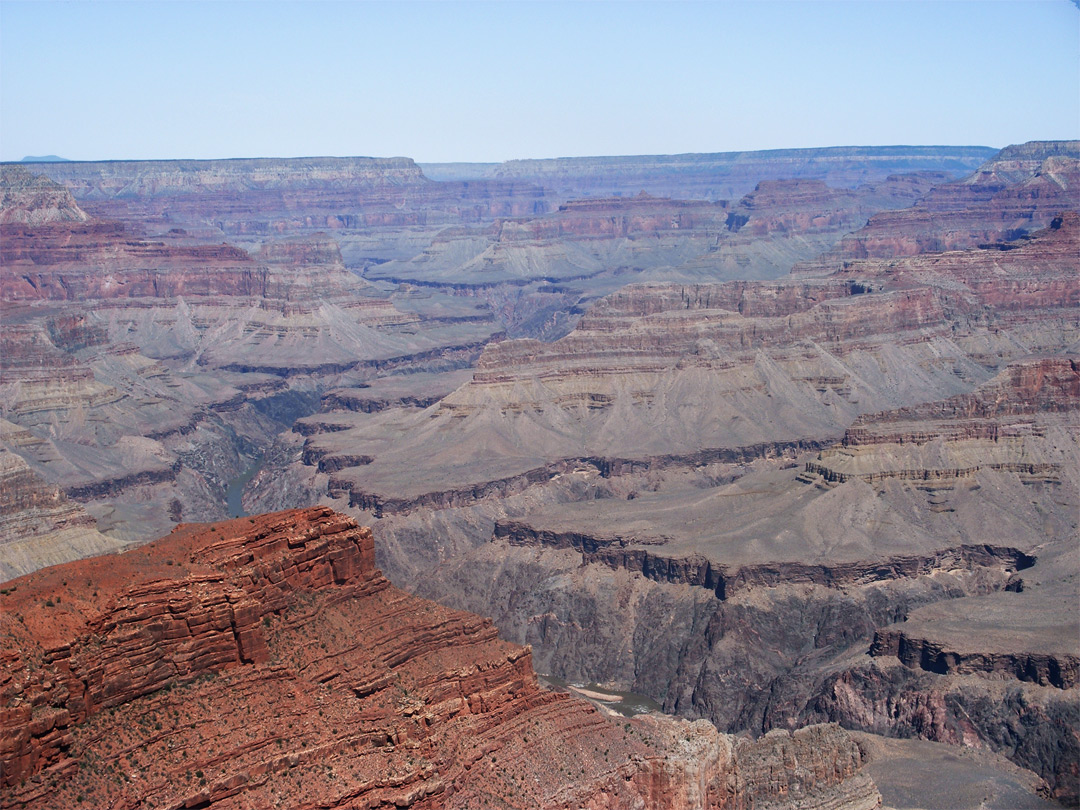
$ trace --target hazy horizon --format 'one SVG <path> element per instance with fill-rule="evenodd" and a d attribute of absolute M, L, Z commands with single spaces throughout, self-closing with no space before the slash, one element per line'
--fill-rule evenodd
<path fill-rule="evenodd" d="M 550 161 L 563 160 L 650 157 L 676 157 L 687 155 L 731 154 L 820 150 L 830 150 L 912 148 L 943 149 L 955 148 L 972 149 L 993 149 L 998 150 L 1014 144 L 994 145 L 972 144 L 840 144 L 820 147 L 784 147 L 769 149 L 728 150 L 716 152 L 650 153 L 610 155 L 563 155 L 533 158 L 512 158 L 505 161 L 432 161 L 418 160 L 407 155 L 241 155 L 216 158 L 194 158 L 180 157 L 158 158 L 136 158 L 72 159 L 59 155 L 28 155 L 18 159 L 3 158 L 0 163 L 37 163 L 60 162 L 84 163 L 188 161 L 215 160 L 219 161 L 348 159 L 353 158 L 390 160 L 405 159 L 412 160 L 418 165 L 446 165 L 463 164 L 488 165 L 521 160 Z M 1038 139 L 1051 142 L 1057 139 Z"/>
<path fill-rule="evenodd" d="M 1070 0 L 939 2 L 540 2 L 482 3 L 280 2 L 74 3 L 2 1 L 0 9 L 0 160 L 53 154 L 74 161 L 342 156 L 409 157 L 420 163 L 494 163 L 515 159 L 714 153 L 845 146 L 1003 146 L 1034 140 L 1072 140 L 1080 136 L 1080 12 Z"/>

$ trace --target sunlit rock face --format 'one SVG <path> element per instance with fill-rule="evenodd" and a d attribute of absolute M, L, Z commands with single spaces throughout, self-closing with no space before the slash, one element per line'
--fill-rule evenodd
<path fill-rule="evenodd" d="M 0 441 L 46 483 L 86 509 L 91 532 L 73 545 L 86 553 L 158 536 L 180 520 L 224 518 L 226 489 L 295 417 L 315 407 L 322 387 L 363 383 L 389 371 L 454 370 L 468 363 L 498 328 L 490 314 L 470 303 L 438 302 L 434 319 L 425 310 L 428 299 L 404 309 L 346 269 L 337 241 L 322 233 L 269 239 L 247 249 L 219 241 L 211 244 L 178 227 L 147 237 L 139 222 L 122 222 L 62 214 L 74 204 L 69 191 L 19 167 L 4 166 L 0 181 L 4 215 L 0 243 L 0 296 L 4 325 L 0 355 L 0 408 L 9 425 Z M 4 571 L 6 576 L 67 558 L 51 540 L 23 543 Z M 210 192 L 182 172 L 173 178 L 172 193 Z M 369 184 L 394 184 L 372 172 Z"/>
<path fill-rule="evenodd" d="M 19 166 L 7 165 L 2 168 L 0 183 L 0 224 L 19 223 L 30 225 L 39 225 L 51 222 L 85 222 L 89 217 L 77 204 L 69 189 L 44 177 Z"/>
<path fill-rule="evenodd" d="M 1080 185 L 1080 142 L 1074 141 L 1034 142 L 1007 147 L 962 181 L 940 185 L 910 208 L 876 214 L 864 227 L 845 237 L 831 253 L 796 269 L 814 273 L 835 268 L 852 259 L 875 258 L 884 259 L 968 248 L 983 244 L 1015 239 L 1046 227 L 1063 211 L 1076 210 L 1078 189 Z"/>
<path fill-rule="evenodd" d="M 528 650 L 499 640 L 490 621 L 412 597 L 391 586 L 375 567 L 372 532 L 324 507 L 201 526 L 183 525 L 167 537 L 126 553 L 59 566 L 11 582 L 3 593 L 2 756 L 5 806 L 36 807 L 159 804 L 172 807 L 305 806 L 315 799 L 324 807 L 391 806 L 466 808 L 494 802 L 514 808 L 627 807 L 750 808 L 797 792 L 808 807 L 875 808 L 880 799 L 871 781 L 859 773 L 863 758 L 858 746 L 836 726 L 814 727 L 749 743 L 719 734 L 713 726 L 653 716 L 618 725 L 584 701 L 538 688 Z"/>
<path fill-rule="evenodd" d="M 251 512 L 325 503 L 372 526 L 380 565 L 394 581 L 454 608 L 485 614 L 515 647 L 495 642 L 493 627 L 470 618 L 454 641 L 494 674 L 475 690 L 455 653 L 435 653 L 429 629 L 459 615 L 377 590 L 410 617 L 393 626 L 426 652 L 382 662 L 424 706 L 387 687 L 334 697 L 333 721 L 370 697 L 396 715 L 367 727 L 389 734 L 359 745 L 403 780 L 390 785 L 367 771 L 352 775 L 395 804 L 527 807 L 732 806 L 755 784 L 771 797 L 804 797 L 829 772 L 872 802 L 846 734 L 796 728 L 827 720 L 865 731 L 860 751 L 902 751 L 933 765 L 931 787 L 959 767 L 1029 767 L 1024 790 L 1075 802 L 1076 710 L 1077 345 L 1080 336 L 1074 143 L 1034 144 L 1002 150 L 842 151 L 744 156 L 721 173 L 717 160 L 603 159 L 423 176 L 410 161 L 178 162 L 70 167 L 75 204 L 94 219 L 64 219 L 69 200 L 50 186 L 10 208 L 43 213 L 3 224 L 2 412 L 7 549 L 42 549 L 5 576 L 86 553 L 104 551 L 93 531 L 115 544 L 164 535 L 178 523 L 223 518 L 226 488 Z M 101 713 L 64 725 L 65 695 L 42 685 L 27 755 L 43 764 L 17 794 L 42 802 L 41 785 L 103 739 L 123 737 L 162 708 L 161 727 L 136 743 L 162 755 L 112 765 L 137 795 L 167 804 L 288 804 L 301 794 L 342 804 L 337 744 L 354 745 L 343 723 L 315 730 L 316 698 L 295 717 L 255 712 L 290 735 L 247 737 L 245 728 L 185 744 L 192 691 L 224 712 L 240 711 L 214 684 L 240 694 L 273 669 L 300 694 L 328 695 L 368 664 L 342 640 L 383 639 L 346 580 L 317 560 L 289 598 L 271 592 L 254 553 L 238 579 L 168 556 L 157 586 L 133 576 L 124 610 L 156 601 L 155 589 L 199 588 L 216 612 L 212 644 L 186 606 L 173 605 L 198 642 L 176 654 L 173 623 L 129 632 L 165 646 L 162 666 L 135 640 L 129 700 L 116 733 Z M 638 720 L 615 730 L 576 702 L 534 694 L 526 658 L 545 674 L 648 694 L 668 710 L 709 722 Z M 213 738 L 210 758 L 188 772 L 154 767 Z M 307 769 L 309 750 L 333 764 L 283 781 L 275 747 Z M 437 753 L 483 725 L 496 731 L 468 756 Z M 435 669 L 470 708 L 443 718 Z M 544 742 L 488 707 L 536 718 Z M 217 678 L 195 682 L 190 655 L 206 655 Z M 320 510 L 299 514 L 297 526 L 342 520 Z M 52 530 L 79 533 L 83 543 L 43 541 Z M 33 602 L 44 611 L 69 605 L 61 593 Z M 106 805 L 120 794 L 84 783 Z M 443 668 L 408 669 L 430 653 Z M 159 739 L 170 713 L 183 729 Z M 287 692 L 251 704 L 288 704 Z M 202 528 L 171 535 L 181 547 Z"/>

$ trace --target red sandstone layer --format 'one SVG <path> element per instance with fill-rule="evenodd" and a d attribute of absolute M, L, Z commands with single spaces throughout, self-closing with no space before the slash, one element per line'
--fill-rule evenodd
<path fill-rule="evenodd" d="M 871 782 L 857 775 L 862 754 L 836 727 L 821 727 L 737 745 L 710 726 L 654 717 L 623 727 L 607 721 L 587 703 L 538 688 L 527 649 L 499 641 L 490 621 L 425 602 L 394 589 L 375 568 L 372 532 L 323 507 L 210 525 L 178 527 L 170 536 L 128 553 L 58 566 L 10 582 L 2 594 L 0 665 L 2 807 L 418 807 L 594 808 L 649 807 L 743 808 L 796 791 L 832 807 L 842 794 L 856 807 L 873 808 L 878 798 Z M 786 771 L 778 774 L 768 763 L 783 759 Z"/>
<path fill-rule="evenodd" d="M 1077 190 L 1080 185 L 1080 141 L 1034 142 L 1007 147 L 972 174 L 962 180 L 938 186 L 911 208 L 876 213 L 863 228 L 844 238 L 832 252 L 798 269 L 816 272 L 837 267 L 846 261 L 869 258 L 885 259 L 969 248 L 982 244 L 1015 239 L 1047 226 L 1060 212 L 1077 209 Z"/>

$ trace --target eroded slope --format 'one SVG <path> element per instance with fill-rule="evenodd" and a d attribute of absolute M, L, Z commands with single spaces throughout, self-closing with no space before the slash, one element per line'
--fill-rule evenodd
<path fill-rule="evenodd" d="M 206 526 L 182 526 L 167 537 L 125 554 L 61 566 L 18 579 L 3 591 L 1 680 L 3 807 L 376 807 L 613 808 L 617 807 L 750 808 L 797 794 L 805 807 L 875 807 L 880 799 L 872 783 L 858 773 L 863 758 L 857 745 L 835 726 L 820 726 L 747 744 L 719 734 L 709 725 L 653 716 L 618 726 L 582 701 L 538 688 L 527 650 L 498 640 L 490 621 L 440 607 L 397 591 L 375 570 L 372 533 L 328 509 L 316 508 Z"/>

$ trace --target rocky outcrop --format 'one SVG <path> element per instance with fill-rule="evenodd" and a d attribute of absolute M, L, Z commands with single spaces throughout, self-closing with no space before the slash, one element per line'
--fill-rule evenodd
<path fill-rule="evenodd" d="M 691 807 L 772 810 L 788 807 L 879 808 L 881 798 L 872 782 L 859 772 L 865 759 L 858 745 L 836 726 L 818 725 L 793 732 L 776 730 L 757 740 L 733 739 L 717 733 L 712 725 L 703 721 L 673 723 L 656 715 L 637 718 L 634 722 L 635 729 L 666 754 L 648 759 L 644 770 L 633 777 L 647 808 Z"/>
<path fill-rule="evenodd" d="M 885 259 L 969 248 L 982 244 L 1013 240 L 1047 226 L 1061 211 L 1077 210 L 1077 189 L 1080 182 L 1080 141 L 1035 142 L 1007 147 L 966 178 L 939 186 L 910 208 L 879 213 L 872 217 L 864 228 L 844 238 L 831 254 L 796 268 L 797 272 L 820 272 L 842 266 L 845 261 L 869 258 Z"/>
<path fill-rule="evenodd" d="M 846 726 L 902 738 L 927 740 L 961 746 L 988 747 L 1006 754 L 1012 761 L 1037 773 L 1049 784 L 1052 796 L 1067 806 L 1076 806 L 1080 799 L 1077 788 L 1080 771 L 1080 752 L 1075 731 L 1078 722 L 1075 693 L 1007 680 L 995 687 L 977 676 L 945 676 L 914 670 L 886 659 L 877 659 L 826 678 L 819 696 L 803 716 L 803 721 L 832 717 Z"/>
<path fill-rule="evenodd" d="M 85 222 L 89 217 L 78 205 L 67 188 L 17 165 L 5 164 L 0 169 L 0 224 L 19 223 L 32 227 L 52 222 Z"/>
<path fill-rule="evenodd" d="M 969 393 L 943 400 L 876 414 L 862 415 L 845 433 L 843 445 L 847 447 L 887 443 L 925 443 L 937 438 L 998 440 L 1011 433 L 1022 434 L 1031 430 L 1030 422 L 1014 419 L 1040 413 L 1069 413 L 1080 409 L 1080 361 L 1072 357 L 1049 357 L 1023 360 L 1009 365 L 995 377 Z"/>
<path fill-rule="evenodd" d="M 57 487 L 51 486 L 30 468 L 20 456 L 0 446 L 0 581 L 6 581 L 46 566 L 121 549 L 126 545 L 98 532 L 94 519 L 77 503 L 69 499 Z M 18 432 L 17 426 L 0 420 L 4 444 L 12 440 L 12 433 Z"/>
<path fill-rule="evenodd" d="M 1036 308 L 1053 308 L 1074 309 L 1080 305 L 1080 291 L 1076 286 L 1075 256 L 1080 244 L 1080 213 L 1068 211 L 1054 214 L 1047 227 L 1031 237 L 1018 238 L 1012 242 L 989 244 L 978 250 L 958 251 L 893 260 L 864 260 L 848 262 L 836 277 L 858 279 L 866 284 L 882 283 L 888 288 L 902 288 L 915 284 L 932 286 L 938 290 L 944 302 L 965 314 L 974 315 L 986 307 L 1004 313 Z"/>
<path fill-rule="evenodd" d="M 1062 469 L 1069 464 L 1067 457 L 1055 453 L 1046 439 L 1048 429 L 1061 421 L 1055 416 L 1075 413 L 1080 406 L 1080 366 L 1075 358 L 1057 357 L 1019 360 L 970 393 L 935 402 L 860 417 L 846 432 L 841 445 L 821 451 L 815 460 L 806 463 L 806 474 L 839 483 L 856 477 L 871 484 L 890 479 L 948 483 L 976 476 L 981 469 L 1009 472 L 1030 483 L 1045 481 L 1059 483 Z"/>
<path fill-rule="evenodd" d="M 797 797 L 808 808 L 877 806 L 880 796 L 860 771 L 862 756 L 857 744 L 835 726 L 769 735 L 754 743 L 737 742 L 708 726 L 654 716 L 617 726 L 581 700 L 539 689 L 526 650 L 498 640 L 489 621 L 441 608 L 396 591 L 375 568 L 372 532 L 323 507 L 205 526 L 181 526 L 171 535 L 127 554 L 54 568 L 16 581 L 3 591 L 1 683 L 3 807 L 103 806 L 226 807 L 241 803 L 303 806 L 475 807 L 486 800 L 517 808 L 610 808 L 632 806 L 743 810 Z"/>
<path fill-rule="evenodd" d="M 839 589 L 908 577 L 928 576 L 935 572 L 978 567 L 996 568 L 1006 575 L 1029 568 L 1034 564 L 1035 558 L 1016 549 L 990 546 L 963 546 L 924 557 L 908 556 L 833 565 L 812 565 L 796 562 L 775 562 L 758 565 L 730 566 L 697 554 L 687 557 L 674 557 L 661 548 L 654 551 L 636 546 L 641 542 L 634 538 L 598 537 L 571 532 L 562 533 L 533 528 L 523 523 L 496 523 L 494 538 L 505 538 L 508 545 L 572 549 L 580 553 L 582 566 L 597 563 L 614 569 L 632 572 L 656 582 L 703 588 L 723 600 L 743 591 L 794 584 L 810 584 Z"/>
<path fill-rule="evenodd" d="M 943 644 L 926 639 L 910 637 L 903 629 L 891 628 L 877 632 L 869 653 L 873 656 L 893 656 L 906 666 L 939 674 L 1000 673 L 1015 679 L 1063 689 L 1075 687 L 1080 683 L 1080 656 L 1031 653 L 1000 653 L 980 651 L 968 652 L 948 649 Z"/>

